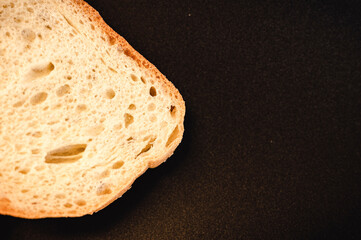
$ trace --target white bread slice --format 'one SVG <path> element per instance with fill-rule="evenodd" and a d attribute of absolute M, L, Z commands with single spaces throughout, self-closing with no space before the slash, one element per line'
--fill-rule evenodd
<path fill-rule="evenodd" d="M 178 90 L 152 65 L 107 25 L 96 11 L 86 3 L 80 0 L 1 0 L 0 11 L 0 214 L 26 218 L 67 217 L 76 217 L 91 214 L 102 209 L 118 198 L 130 188 L 135 179 L 149 168 L 156 167 L 170 157 L 182 139 L 185 104 Z"/>

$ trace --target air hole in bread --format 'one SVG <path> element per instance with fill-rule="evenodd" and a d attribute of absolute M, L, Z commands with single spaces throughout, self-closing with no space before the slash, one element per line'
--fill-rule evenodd
<path fill-rule="evenodd" d="M 124 164 L 124 162 L 122 161 L 118 161 L 116 162 L 112 165 L 112 169 L 117 169 L 121 168 Z"/>
<path fill-rule="evenodd" d="M 105 178 L 109 176 L 110 176 L 110 171 L 107 169 L 101 173 L 99 177 L 101 178 Z"/>
<path fill-rule="evenodd" d="M 73 144 L 75 145 L 70 145 L 59 148 L 51 151 L 46 154 L 45 159 L 45 163 L 59 164 L 64 163 L 72 163 L 78 160 L 82 157 L 82 153 L 84 152 L 87 146 L 87 144 Z"/>
<path fill-rule="evenodd" d="M 155 97 L 157 94 L 156 89 L 152 86 L 149 91 L 150 95 L 153 97 Z"/>
<path fill-rule="evenodd" d="M 73 77 L 69 75 L 65 78 L 68 80 L 71 80 L 72 78 Z"/>
<path fill-rule="evenodd" d="M 53 125 L 58 123 L 60 121 L 51 121 L 46 124 L 48 125 Z"/>
<path fill-rule="evenodd" d="M 30 29 L 23 29 L 21 32 L 22 37 L 27 41 L 32 42 L 36 37 L 36 36 L 35 32 Z"/>
<path fill-rule="evenodd" d="M 156 105 L 154 103 L 150 103 L 148 106 L 148 111 L 154 111 L 156 109 Z"/>
<path fill-rule="evenodd" d="M 134 117 L 131 115 L 127 113 L 125 113 L 124 116 L 125 127 L 127 128 L 128 126 L 134 122 Z"/>
<path fill-rule="evenodd" d="M 24 174 L 26 174 L 31 170 L 28 168 L 24 168 L 20 170 L 19 169 L 19 173 L 26 175 Z"/>
<path fill-rule="evenodd" d="M 21 193 L 25 193 L 29 192 L 29 189 L 23 189 L 22 188 Z"/>
<path fill-rule="evenodd" d="M 151 140 L 137 155 L 137 157 L 143 153 L 145 153 L 149 151 L 153 146 L 153 142 Z"/>
<path fill-rule="evenodd" d="M 57 194 L 56 193 L 55 198 L 61 199 L 65 199 L 66 198 L 65 194 Z"/>
<path fill-rule="evenodd" d="M 84 24 L 82 20 L 79 20 L 79 22 L 80 24 Z"/>
<path fill-rule="evenodd" d="M 73 28 L 74 31 L 75 29 L 76 33 L 79 33 L 80 32 L 73 22 L 68 18 L 64 15 L 62 14 L 60 14 L 64 17 L 65 21 Z"/>
<path fill-rule="evenodd" d="M 171 105 L 170 108 L 170 113 L 172 117 L 175 117 L 176 115 L 176 107 L 173 105 Z"/>
<path fill-rule="evenodd" d="M 133 110 L 137 109 L 135 108 L 137 107 L 133 104 L 130 104 L 128 108 L 128 109 Z"/>
<path fill-rule="evenodd" d="M 53 109 L 57 109 L 61 107 L 63 105 L 59 103 L 57 104 L 54 106 L 53 105 Z M 53 122 L 54 122 L 54 121 L 53 120 Z"/>
<path fill-rule="evenodd" d="M 74 202 L 79 206 L 83 206 L 86 205 L 86 201 L 82 199 L 78 200 Z"/>
<path fill-rule="evenodd" d="M 52 27 L 48 25 L 45 26 L 45 27 L 50 30 L 52 30 Z"/>
<path fill-rule="evenodd" d="M 42 132 L 41 131 L 37 131 L 33 133 L 32 136 L 38 138 L 40 138 L 42 136 Z"/>
<path fill-rule="evenodd" d="M 166 143 L 166 147 L 167 147 L 176 139 L 177 139 L 179 133 L 179 129 L 178 126 L 176 126 L 172 133 L 170 135 Z"/>
<path fill-rule="evenodd" d="M 87 105 L 85 104 L 80 104 L 76 107 L 76 111 L 78 112 L 82 112 L 87 110 Z"/>
<path fill-rule="evenodd" d="M 21 23 L 22 22 L 22 18 L 18 17 L 15 17 L 14 20 L 16 23 Z"/>
<path fill-rule="evenodd" d="M 136 75 L 132 74 L 131 75 L 130 74 L 131 78 L 134 82 L 138 81 L 138 77 Z"/>
<path fill-rule="evenodd" d="M 36 154 L 40 153 L 40 149 L 32 149 L 31 152 L 32 154 Z"/>
<path fill-rule="evenodd" d="M 95 30 L 95 28 L 93 24 L 90 25 L 92 30 Z"/>
<path fill-rule="evenodd" d="M 116 38 L 113 37 L 109 35 L 108 37 L 109 43 L 110 45 L 114 45 L 116 41 Z"/>
<path fill-rule="evenodd" d="M 129 137 L 127 140 L 128 142 L 133 140 L 134 138 L 133 137 Z"/>
<path fill-rule="evenodd" d="M 81 156 L 76 156 L 62 157 L 46 156 L 45 163 L 55 164 L 72 163 L 73 163 L 79 160 L 82 156 L 80 155 Z"/>
<path fill-rule="evenodd" d="M 113 89 L 107 89 L 105 93 L 105 97 L 108 99 L 113 99 L 115 97 L 115 93 Z"/>
<path fill-rule="evenodd" d="M 98 195 L 104 195 L 112 193 L 112 190 L 110 188 L 106 183 L 103 183 L 97 188 L 96 193 Z"/>
<path fill-rule="evenodd" d="M 22 101 L 19 101 L 14 104 L 13 103 L 13 107 L 18 108 L 16 107 L 21 107 L 25 102 L 25 100 L 20 100 Z"/>
<path fill-rule="evenodd" d="M 146 84 L 146 81 L 144 77 L 142 75 L 141 78 L 142 83 Z"/>
<path fill-rule="evenodd" d="M 148 141 L 146 140 L 153 139 L 154 138 L 155 140 L 154 136 L 153 135 L 149 135 L 145 137 L 144 136 L 143 141 Z"/>
<path fill-rule="evenodd" d="M 45 92 L 41 92 L 36 94 L 30 99 L 30 103 L 33 105 L 35 105 L 39 104 L 43 102 L 47 99 L 48 94 Z"/>
<path fill-rule="evenodd" d="M 26 75 L 25 81 L 29 82 L 34 80 L 38 78 L 46 77 L 48 75 L 53 71 L 55 67 L 53 63 L 49 62 L 50 63 L 40 64 L 31 68 L 30 72 Z"/>
<path fill-rule="evenodd" d="M 53 150 L 48 153 L 49 154 L 53 156 L 71 156 L 83 153 L 85 150 L 87 146 L 86 144 L 73 144 L 75 145 L 70 145 L 66 146 Z"/>
<path fill-rule="evenodd" d="M 65 202 L 64 207 L 69 208 L 71 208 L 73 205 L 70 203 L 66 203 Z"/>
<path fill-rule="evenodd" d="M 27 10 L 28 12 L 33 13 L 34 11 L 32 8 L 28 7 Z"/>
<path fill-rule="evenodd" d="M 118 73 L 116 70 L 111 67 L 108 67 L 108 69 L 115 73 Z"/>

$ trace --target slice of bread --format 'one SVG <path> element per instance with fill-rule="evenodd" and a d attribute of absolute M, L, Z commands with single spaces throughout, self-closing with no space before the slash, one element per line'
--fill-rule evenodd
<path fill-rule="evenodd" d="M 156 68 L 137 52 L 120 36 L 105 23 L 96 10 L 81 0 L 1 0 L 0 8 L 0 214 L 26 218 L 65 217 L 75 217 L 91 214 L 102 209 L 121 196 L 128 190 L 136 179 L 149 168 L 156 167 L 170 157 L 182 139 L 185 104 L 179 92 Z"/>

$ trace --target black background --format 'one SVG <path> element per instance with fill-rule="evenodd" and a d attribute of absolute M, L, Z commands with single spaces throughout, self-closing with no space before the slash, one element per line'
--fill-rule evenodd
<path fill-rule="evenodd" d="M 108 207 L 92 216 L 70 219 L 54 219 L 26 220 L 1 215 L 1 238 L 20 239 L 361 239 L 361 203 L 360 129 L 361 51 L 361 6 L 355 1 L 250 1 L 202 1 L 168 0 L 148 1 L 142 0 L 96 1 L 88 1 L 103 17 L 107 23 L 172 81 L 184 97 L 187 107 L 184 139 L 172 157 L 158 168 L 148 171 L 135 182 L 131 190 Z"/>

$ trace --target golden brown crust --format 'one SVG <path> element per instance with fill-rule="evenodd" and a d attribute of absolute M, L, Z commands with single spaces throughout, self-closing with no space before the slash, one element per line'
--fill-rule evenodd
<path fill-rule="evenodd" d="M 185 103 L 180 93 L 171 82 L 167 80 L 165 76 L 152 64 L 139 53 L 122 37 L 117 33 L 108 25 L 104 21 L 98 12 L 83 0 L 61 0 L 68 4 L 74 4 L 87 16 L 89 20 L 96 24 L 108 37 L 109 44 L 111 45 L 118 44 L 126 56 L 133 59 L 139 66 L 149 72 L 158 82 L 165 90 L 168 93 L 172 95 L 175 100 L 178 110 L 181 116 L 182 122 L 179 123 L 179 136 L 182 136 L 184 131 L 183 120 L 185 113 Z M 157 159 L 149 160 L 147 166 L 140 171 L 137 175 L 132 177 L 126 186 L 122 186 L 116 194 L 98 207 L 96 208 L 90 207 L 81 211 L 66 212 L 61 210 L 57 210 L 42 212 L 32 212 L 31 209 L 26 210 L 19 209 L 10 204 L 12 203 L 0 198 L 0 213 L 6 215 L 10 215 L 23 218 L 34 219 L 49 217 L 53 218 L 60 217 L 79 217 L 99 211 L 107 206 L 121 196 L 128 190 L 129 190 L 134 181 L 140 176 L 149 168 L 155 168 L 168 159 L 172 154 L 181 141 L 182 137 L 175 140 L 170 149 Z"/>

